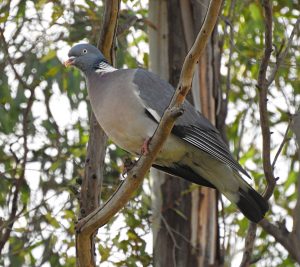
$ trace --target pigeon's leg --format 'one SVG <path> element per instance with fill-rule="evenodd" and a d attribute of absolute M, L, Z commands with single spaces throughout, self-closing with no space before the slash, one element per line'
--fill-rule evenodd
<path fill-rule="evenodd" d="M 145 140 L 142 146 L 141 150 L 141 154 L 143 155 L 147 155 L 149 152 L 149 144 L 152 138 L 151 136 L 150 138 L 146 139 Z"/>
<path fill-rule="evenodd" d="M 126 158 L 125 159 L 123 163 L 123 170 L 122 175 L 125 179 L 126 174 L 133 168 L 136 163 L 136 161 L 135 160 L 131 160 L 133 159 L 128 157 Z"/>

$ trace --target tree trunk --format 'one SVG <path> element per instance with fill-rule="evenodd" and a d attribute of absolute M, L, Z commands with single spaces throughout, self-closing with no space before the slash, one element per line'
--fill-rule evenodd
<path fill-rule="evenodd" d="M 79 219 L 82 219 L 99 207 L 102 183 L 103 179 L 104 161 L 106 149 L 107 137 L 103 130 L 98 123 L 93 112 L 92 113 L 90 119 L 90 129 L 84 175 L 81 187 L 80 202 L 80 214 Z M 97 46 L 112 65 L 113 61 L 113 47 L 117 24 L 118 15 L 120 7 L 120 0 L 107 0 L 105 3 L 105 13 L 99 40 Z M 92 267 L 96 266 L 95 259 L 95 246 L 94 239 L 96 232 L 91 235 L 87 235 L 82 232 L 76 232 L 76 266 L 81 267 Z"/>
<path fill-rule="evenodd" d="M 179 267 L 196 266 L 216 266 L 219 261 L 217 226 L 217 198 L 215 190 L 203 187 L 191 189 L 192 184 L 180 178 L 174 177 L 152 170 L 151 174 L 154 194 L 153 203 L 154 266 L 175 266 Z M 157 73 L 176 87 L 179 77 L 184 58 L 192 44 L 205 16 L 206 10 L 198 1 L 188 0 L 150 0 L 149 19 L 156 27 L 149 29 L 150 55 L 150 62 L 151 70 Z M 194 77 L 192 89 L 193 96 L 188 97 L 198 110 L 202 107 L 202 113 L 214 123 L 215 119 L 215 98 L 218 85 L 218 61 L 214 60 L 216 55 L 215 34 L 214 34 L 206 49 L 206 53 L 201 58 Z M 205 1 L 204 5 L 208 6 L 209 2 Z"/>

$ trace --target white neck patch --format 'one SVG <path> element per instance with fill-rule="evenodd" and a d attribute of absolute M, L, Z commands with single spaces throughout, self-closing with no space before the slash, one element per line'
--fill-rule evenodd
<path fill-rule="evenodd" d="M 108 64 L 104 62 L 100 62 L 100 65 L 99 63 L 97 70 L 96 68 L 96 73 L 103 73 L 116 71 L 117 69 Z"/>

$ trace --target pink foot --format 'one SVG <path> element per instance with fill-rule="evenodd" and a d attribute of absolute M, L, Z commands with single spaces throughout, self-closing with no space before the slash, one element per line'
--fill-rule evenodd
<path fill-rule="evenodd" d="M 141 154 L 143 155 L 147 155 L 149 152 L 149 145 L 152 138 L 151 137 L 147 139 L 146 139 L 143 144 L 141 150 Z"/>

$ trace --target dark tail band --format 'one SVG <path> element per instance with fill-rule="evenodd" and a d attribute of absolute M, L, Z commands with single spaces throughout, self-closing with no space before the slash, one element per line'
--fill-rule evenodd
<path fill-rule="evenodd" d="M 246 191 L 241 188 L 239 190 L 239 200 L 237 204 L 238 207 L 245 216 L 250 220 L 256 223 L 263 219 L 264 215 L 268 211 L 269 207 L 268 203 L 260 194 L 256 192 L 253 188 L 249 187 Z"/>

